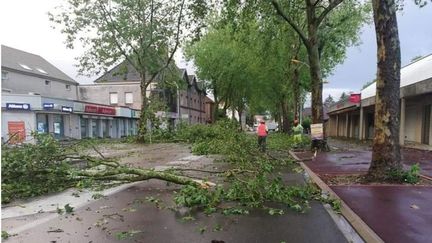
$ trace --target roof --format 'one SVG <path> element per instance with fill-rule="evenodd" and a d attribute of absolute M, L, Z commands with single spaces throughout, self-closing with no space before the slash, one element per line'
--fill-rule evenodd
<path fill-rule="evenodd" d="M 140 76 L 136 69 L 129 63 L 127 61 L 123 61 L 101 76 L 94 81 L 95 83 L 110 82 L 128 82 L 135 81 L 139 82 L 140 80 Z"/>
<path fill-rule="evenodd" d="M 311 107 L 307 107 L 309 108 L 304 108 L 303 111 L 302 116 L 305 117 L 312 117 L 312 114 Z M 325 106 L 323 106 L 323 111 L 324 113 L 323 118 L 324 120 L 328 120 L 329 116 L 328 115 L 328 108 Z"/>
<path fill-rule="evenodd" d="M 77 82 L 60 70 L 43 58 L 41 56 L 13 48 L 7 46 L 1 45 L 1 62 L 2 68 L 6 68 L 12 70 L 25 73 L 29 75 L 41 77 L 51 79 L 55 79 L 76 84 L 79 84 Z"/>
<path fill-rule="evenodd" d="M 420 59 L 401 68 L 401 77 L 400 86 L 401 88 L 406 86 L 420 82 L 432 78 L 432 54 L 430 54 Z M 376 92 L 376 81 L 361 91 L 361 96 L 362 100 L 368 98 L 375 96 Z"/>

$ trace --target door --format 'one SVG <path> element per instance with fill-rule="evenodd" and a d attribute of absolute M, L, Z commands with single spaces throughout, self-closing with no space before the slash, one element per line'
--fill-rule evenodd
<path fill-rule="evenodd" d="M 88 128 L 88 119 L 81 117 L 80 118 L 81 135 L 81 138 L 85 138 L 88 137 L 88 132 L 87 134 Z"/>
<path fill-rule="evenodd" d="M 424 105 L 422 124 L 422 143 L 425 144 L 429 144 L 429 139 L 431 123 L 431 105 L 426 105 L 425 107 Z"/>
<path fill-rule="evenodd" d="M 53 117 L 53 129 L 54 137 L 57 139 L 63 138 L 64 136 L 64 124 L 63 117 L 62 115 L 54 114 Z"/>
<path fill-rule="evenodd" d="M 38 114 L 36 115 L 37 125 L 37 132 L 40 133 L 48 133 L 48 114 Z"/>

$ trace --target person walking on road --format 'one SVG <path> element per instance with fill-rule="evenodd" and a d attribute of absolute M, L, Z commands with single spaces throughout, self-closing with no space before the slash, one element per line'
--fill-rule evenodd
<path fill-rule="evenodd" d="M 258 126 L 257 128 L 258 142 L 259 147 L 262 153 L 266 151 L 266 138 L 268 134 L 268 129 L 266 125 L 265 126 L 265 121 L 262 120 Z"/>

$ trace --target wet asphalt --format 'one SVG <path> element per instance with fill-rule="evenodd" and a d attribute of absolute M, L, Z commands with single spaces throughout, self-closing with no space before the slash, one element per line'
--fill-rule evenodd
<path fill-rule="evenodd" d="M 35 227 L 9 239 L 5 242 L 113 242 L 246 242 L 272 242 L 276 243 L 287 242 L 347 242 L 344 237 L 322 205 L 317 202 L 311 202 L 311 208 L 304 213 L 298 213 L 279 205 L 286 213 L 280 216 L 272 216 L 263 210 L 252 210 L 249 215 L 236 215 L 226 216 L 217 213 L 210 216 L 197 212 L 184 212 L 180 213 L 167 208 L 173 206 L 172 195 L 179 188 L 175 186 L 168 186 L 163 182 L 152 180 L 147 182 L 143 182 L 126 190 L 117 193 L 107 198 L 96 201 L 76 210 L 73 214 L 63 215 Z M 147 201 L 151 197 L 161 201 L 158 206 L 153 202 Z M 298 175 L 293 175 L 298 179 Z"/>
<path fill-rule="evenodd" d="M 432 186 L 408 185 L 383 184 L 381 185 L 352 185 L 330 186 L 343 201 L 368 225 L 386 242 L 397 243 L 415 243 L 432 242 Z M 369 148 L 360 149 L 356 146 L 353 148 L 337 150 L 326 153 L 320 153 L 312 160 L 304 162 L 314 172 L 320 176 L 325 175 L 341 175 L 366 173 L 369 167 L 371 159 L 371 152 Z M 401 151 L 402 158 L 405 168 L 409 168 L 410 165 L 419 163 L 422 175 L 432 176 L 432 151 L 428 151 L 408 148 L 403 148 Z M 296 153 L 301 159 L 310 158 L 312 154 L 308 152 Z"/>

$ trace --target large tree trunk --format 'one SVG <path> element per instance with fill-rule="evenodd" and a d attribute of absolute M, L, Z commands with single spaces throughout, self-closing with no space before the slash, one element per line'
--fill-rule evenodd
<path fill-rule="evenodd" d="M 396 12 L 396 6 L 394 0 L 385 1 L 373 0 L 373 10 L 376 34 L 377 46 L 377 57 L 378 61 L 377 68 L 376 94 L 375 103 L 375 121 L 372 160 L 368 175 L 370 179 L 377 180 L 384 180 L 388 178 L 389 171 L 402 169 L 400 157 L 399 132 L 399 123 L 400 83 L 400 48 Z"/>
<path fill-rule="evenodd" d="M 295 68 L 293 72 L 292 82 L 293 86 L 294 102 L 293 106 L 294 108 L 294 118 L 295 120 L 299 120 L 299 112 L 300 94 L 300 87 L 299 76 L 299 72 L 298 67 L 295 67 Z M 295 60 L 297 60 L 297 58 L 299 57 L 295 56 Z"/>
<path fill-rule="evenodd" d="M 141 110 L 139 124 L 137 140 L 144 143 L 145 141 L 145 137 L 147 133 L 147 123 L 149 118 L 148 103 L 148 98 L 146 92 L 147 88 L 149 84 L 147 84 L 144 78 L 146 74 L 142 74 L 141 77 L 140 90 L 141 88 Z"/>
<path fill-rule="evenodd" d="M 311 109 L 312 117 L 312 123 L 323 123 L 323 129 L 324 127 L 323 105 L 322 98 L 322 93 L 323 85 L 321 75 L 321 71 L 318 46 L 319 48 L 317 29 L 315 25 L 315 19 L 314 14 L 309 10 L 307 15 L 310 20 L 308 20 L 308 25 L 309 45 L 307 49 L 308 52 L 309 66 L 312 88 L 312 105 Z M 328 149 L 325 136 L 325 130 L 324 132 L 324 140 L 312 140 L 312 149 L 317 149 L 323 151 L 327 151 Z"/>

